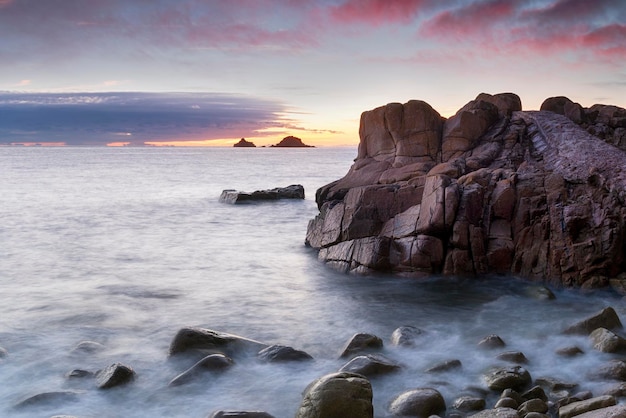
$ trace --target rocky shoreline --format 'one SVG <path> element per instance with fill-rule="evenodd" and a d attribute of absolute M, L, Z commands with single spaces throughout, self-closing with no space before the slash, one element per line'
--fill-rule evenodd
<path fill-rule="evenodd" d="M 626 110 L 615 106 L 595 105 L 587 109 L 563 97 L 546 99 L 540 111 L 523 111 L 519 97 L 513 93 L 481 94 L 447 120 L 425 102 L 414 100 L 404 104 L 393 103 L 362 113 L 358 156 L 345 177 L 318 189 L 316 199 L 320 213 L 308 226 L 306 243 L 319 251 L 319 259 L 338 270 L 358 274 L 384 270 L 402 276 L 423 277 L 438 274 L 457 276 L 475 276 L 488 273 L 503 273 L 569 287 L 600 287 L 610 285 L 623 292 L 626 275 L 625 239 L 626 227 Z"/>
<path fill-rule="evenodd" d="M 609 307 L 594 315 L 580 320 L 562 331 L 563 336 L 587 336 L 589 354 L 576 344 L 563 346 L 554 354 L 573 362 L 588 355 L 603 355 L 604 361 L 600 367 L 590 369 L 576 381 L 564 381 L 542 374 L 523 353 L 509 348 L 516 345 L 515 341 L 505 341 L 497 335 L 487 335 L 474 346 L 465 348 L 466 357 L 450 359 L 432 365 L 422 372 L 432 377 L 432 386 L 398 390 L 395 396 L 385 401 L 388 417 L 410 417 L 541 418 L 602 418 L 626 416 L 626 360 L 626 341 L 620 334 L 623 325 L 614 309 Z M 344 346 L 338 358 L 345 363 L 337 370 L 330 370 L 303 390 L 300 406 L 294 405 L 295 418 L 365 418 L 374 416 L 373 394 L 377 385 L 385 384 L 385 376 L 401 373 L 407 365 L 398 360 L 402 352 L 420 350 L 429 339 L 429 330 L 403 325 L 394 331 L 386 342 L 378 336 L 366 333 L 356 333 Z M 254 359 L 264 364 L 314 364 L 316 360 L 306 352 L 282 345 L 271 345 L 240 336 L 199 327 L 190 327 L 179 330 L 172 340 L 169 349 L 170 358 L 184 359 L 190 366 L 163 384 L 171 389 L 210 378 L 219 374 L 227 378 L 229 370 L 244 360 Z M 77 369 L 67 372 L 67 380 L 82 382 L 82 390 L 42 392 L 17 402 L 14 406 L 15 410 L 24 411 L 51 403 L 63 405 L 78 401 L 90 391 L 121 388 L 132 393 L 133 381 L 141 377 L 128 365 L 114 363 L 98 371 Z M 478 354 L 492 358 L 492 366 L 486 368 L 479 380 L 445 399 L 441 390 L 447 387 L 446 378 L 463 372 L 464 364 Z M 242 410 L 221 410 L 210 412 L 209 418 L 230 417 L 272 418 L 268 412 L 246 410 L 244 404 Z M 73 351 L 77 358 L 93 355 L 106 347 L 92 341 L 83 341 Z M 591 380 L 602 390 L 592 393 L 585 385 Z M 2 361 L 11 361 L 11 353 L 0 349 Z"/>

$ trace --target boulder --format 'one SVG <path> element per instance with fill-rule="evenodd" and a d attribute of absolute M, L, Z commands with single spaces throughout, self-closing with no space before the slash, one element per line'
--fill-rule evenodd
<path fill-rule="evenodd" d="M 506 346 L 505 342 L 497 335 L 493 334 L 486 337 L 479 341 L 478 346 L 479 348 L 484 349 L 492 349 L 501 348 Z"/>
<path fill-rule="evenodd" d="M 597 409 L 577 415 L 575 416 L 578 418 L 622 418 L 626 417 L 626 405 L 621 404 L 619 405 L 611 406 Z"/>
<path fill-rule="evenodd" d="M 108 389 L 119 386 L 125 385 L 134 380 L 136 374 L 131 367 L 119 363 L 115 363 L 96 373 L 96 384 L 99 389 Z"/>
<path fill-rule="evenodd" d="M 531 399 L 521 404 L 518 408 L 518 412 L 522 418 L 533 412 L 544 413 L 548 412 L 548 404 L 543 399 Z"/>
<path fill-rule="evenodd" d="M 266 190 L 260 190 L 249 193 L 250 192 L 243 192 L 230 189 L 223 190 L 218 201 L 231 204 L 238 204 L 247 202 L 266 201 L 270 201 L 282 199 L 305 199 L 304 187 L 301 185 L 291 185 L 286 187 L 282 187 Z"/>
<path fill-rule="evenodd" d="M 500 391 L 506 389 L 512 389 L 516 390 L 525 388 L 531 383 L 532 379 L 528 371 L 524 368 L 520 366 L 511 366 L 513 367 L 496 368 L 484 375 L 487 386 L 491 389 Z"/>
<path fill-rule="evenodd" d="M 260 342 L 235 335 L 203 328 L 193 327 L 189 327 L 180 329 L 170 344 L 169 354 L 174 355 L 186 352 L 191 350 L 212 353 L 221 353 L 222 350 L 233 352 L 244 350 L 255 350 L 256 352 L 267 347 L 267 345 Z"/>
<path fill-rule="evenodd" d="M 622 381 L 626 381 L 626 361 L 617 359 L 614 359 L 607 362 L 600 366 L 594 371 L 591 373 L 591 377 L 597 379 L 604 379 Z"/>
<path fill-rule="evenodd" d="M 218 371 L 222 371 L 232 366 L 234 362 L 231 358 L 221 354 L 212 354 L 205 357 L 196 363 L 191 367 L 171 380 L 168 386 L 178 386 L 189 382 L 205 372 L 210 371 L 214 372 Z"/>
<path fill-rule="evenodd" d="M 420 336 L 424 334 L 424 331 L 416 327 L 412 326 L 401 326 L 394 330 L 391 336 L 391 344 L 395 346 L 399 346 L 410 347 L 416 345 L 416 339 Z"/>
<path fill-rule="evenodd" d="M 469 418 L 519 418 L 518 411 L 515 409 L 504 407 L 500 407 L 502 408 L 497 408 L 485 410 L 469 416 Z"/>
<path fill-rule="evenodd" d="M 222 410 L 212 413 L 208 418 L 274 418 L 273 416 L 265 412 L 261 411 L 245 411 Z"/>
<path fill-rule="evenodd" d="M 528 359 L 526 357 L 522 352 L 512 351 L 508 351 L 498 354 L 496 357 L 497 359 L 513 363 L 520 364 L 524 364 L 528 363 Z"/>
<path fill-rule="evenodd" d="M 626 341 L 625 339 L 610 331 L 605 328 L 596 328 L 589 336 L 595 349 L 601 352 L 608 353 L 615 353 L 626 349 Z"/>
<path fill-rule="evenodd" d="M 571 334 L 588 335 L 596 329 L 599 328 L 604 328 L 609 330 L 622 328 L 622 324 L 615 310 L 612 307 L 608 307 L 595 314 L 579 321 L 563 330 L 565 334 Z"/>
<path fill-rule="evenodd" d="M 345 372 L 340 372 L 323 376 L 312 383 L 306 390 L 299 408 L 295 418 L 373 418 L 372 389 L 370 382 L 362 375 Z"/>
<path fill-rule="evenodd" d="M 382 271 L 416 278 L 434 275 L 472 276 L 493 273 L 513 275 L 558 286 L 591 288 L 612 285 L 620 288 L 626 261 L 623 238 L 626 234 L 626 159 L 626 110 L 598 105 L 588 112 L 565 98 L 546 101 L 543 111 L 522 111 L 519 97 L 505 93 L 493 95 L 481 94 L 446 121 L 425 102 L 393 103 L 362 113 L 359 132 L 360 138 L 357 159 L 344 177 L 320 188 L 315 195 L 319 213 L 308 225 L 306 243 L 319 251 L 320 260 L 341 271 L 360 274 Z M 588 132 L 605 125 L 606 138 L 602 139 Z M 552 298 L 551 292 L 540 292 L 537 297 Z"/>
<path fill-rule="evenodd" d="M 569 418 L 580 415 L 587 412 L 604 408 L 616 405 L 616 401 L 614 397 L 610 396 L 601 396 L 581 401 L 573 402 L 560 408 L 559 409 L 559 418 Z"/>
<path fill-rule="evenodd" d="M 443 413 L 446 409 L 445 400 L 439 391 L 431 388 L 416 388 L 402 393 L 392 400 L 389 410 L 393 415 L 400 416 L 407 416 L 425 418 Z"/>
<path fill-rule="evenodd" d="M 383 347 L 383 341 L 378 337 L 374 335 L 366 333 L 357 333 L 351 337 L 342 351 L 340 357 L 343 358 L 347 357 L 359 352 L 369 350 L 377 350 Z"/>
<path fill-rule="evenodd" d="M 272 345 L 260 351 L 257 355 L 258 359 L 268 362 L 302 361 L 311 360 L 314 358 L 304 351 L 294 349 L 291 347 L 279 345 Z"/>
<path fill-rule="evenodd" d="M 379 354 L 374 355 L 371 354 L 367 355 L 362 355 L 355 357 L 339 369 L 340 372 L 348 372 L 363 375 L 369 378 L 377 375 L 386 374 L 400 370 L 400 365 L 393 361 Z"/>
<path fill-rule="evenodd" d="M 463 396 L 456 399 L 451 407 L 459 411 L 466 413 L 474 411 L 479 411 L 484 409 L 486 404 L 485 399 L 481 398 L 474 397 L 468 396 Z"/>

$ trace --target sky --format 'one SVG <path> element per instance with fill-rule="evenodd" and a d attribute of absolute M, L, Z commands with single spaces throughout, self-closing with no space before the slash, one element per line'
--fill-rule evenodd
<path fill-rule="evenodd" d="M 287 135 L 295 135 L 311 146 L 357 145 L 360 113 L 391 102 L 425 101 L 447 118 L 480 93 L 514 92 L 521 97 L 524 110 L 536 110 L 547 97 L 566 96 L 586 107 L 599 102 L 626 107 L 626 0 L 158 0 L 0 0 L 0 144 L 131 145 L 231 145 L 243 137 L 259 145 L 275 144 Z"/>

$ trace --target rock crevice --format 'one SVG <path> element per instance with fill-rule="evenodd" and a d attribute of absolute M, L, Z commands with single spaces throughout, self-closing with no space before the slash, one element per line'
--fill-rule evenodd
<path fill-rule="evenodd" d="M 434 274 L 461 275 L 503 273 L 570 286 L 596 287 L 608 284 L 622 273 L 626 264 L 624 252 L 626 181 L 626 153 L 615 140 L 592 135 L 602 123 L 615 125 L 612 132 L 620 133 L 621 113 L 612 106 L 594 105 L 590 110 L 582 108 L 576 115 L 592 115 L 574 120 L 553 110 L 522 111 L 520 98 L 510 92 L 491 96 L 483 93 L 446 120 L 425 102 L 414 100 L 405 104 L 393 103 L 362 113 L 360 129 L 360 140 L 357 159 L 344 177 L 319 189 L 315 195 L 320 214 L 309 222 L 306 244 L 319 250 L 319 258 L 339 270 L 355 273 L 382 271 L 417 277 Z"/>

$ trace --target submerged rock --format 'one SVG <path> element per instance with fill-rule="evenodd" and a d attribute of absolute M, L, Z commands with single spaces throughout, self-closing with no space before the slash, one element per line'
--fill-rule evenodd
<path fill-rule="evenodd" d="M 267 347 L 267 345 L 260 342 L 235 335 L 203 328 L 193 327 L 189 327 L 180 329 L 170 344 L 169 351 L 170 355 L 174 355 L 192 350 L 209 351 L 207 352 L 219 353 L 223 350 L 231 351 L 248 350 L 253 350 L 258 351 Z"/>
<path fill-rule="evenodd" d="M 169 386 L 178 386 L 189 382 L 205 372 L 211 371 L 213 372 L 222 371 L 232 366 L 234 362 L 231 358 L 221 354 L 211 354 L 196 363 L 191 367 L 170 381 Z"/>
<path fill-rule="evenodd" d="M 370 382 L 362 375 L 345 372 L 340 372 L 323 376 L 312 383 L 306 390 L 300 406 L 296 414 L 296 418 L 373 418 L 372 389 Z"/>
<path fill-rule="evenodd" d="M 400 365 L 381 355 L 375 354 L 377 355 L 366 355 L 358 356 L 349 361 L 348 363 L 341 367 L 340 372 L 348 372 L 360 374 L 369 377 L 394 372 L 400 370 Z"/>
<path fill-rule="evenodd" d="M 46 392 L 37 394 L 29 397 L 17 403 L 14 407 L 18 409 L 28 407 L 35 407 L 51 403 L 64 403 L 75 402 L 79 400 L 79 396 L 82 392 L 70 391 L 56 391 L 52 392 Z"/>
<path fill-rule="evenodd" d="M 409 347 L 414 346 L 418 337 L 424 334 L 424 331 L 416 327 L 412 326 L 402 326 L 394 330 L 391 336 L 391 344 L 396 346 L 400 346 Z"/>
<path fill-rule="evenodd" d="M 273 416 L 265 412 L 261 411 L 217 411 L 211 414 L 209 418 L 274 418 Z"/>
<path fill-rule="evenodd" d="M 96 384 L 99 389 L 108 389 L 126 384 L 135 379 L 135 371 L 130 367 L 119 363 L 115 363 L 96 373 Z"/>
<path fill-rule="evenodd" d="M 360 122 L 358 156 L 344 177 L 320 188 L 315 195 L 320 213 L 308 223 L 306 244 L 319 250 L 319 258 L 338 270 L 360 274 L 375 271 L 389 271 L 403 276 L 422 277 L 434 274 L 475 276 L 487 273 L 506 273 L 566 286 L 594 287 L 607 285 L 623 271 L 626 264 L 623 242 L 626 235 L 626 143 L 626 110 L 601 106 L 587 110 L 569 101 L 558 98 L 546 103 L 543 111 L 521 111 L 521 102 L 516 94 L 505 93 L 495 95 L 481 94 L 448 119 L 443 118 L 425 102 L 413 100 L 404 104 L 393 103 L 362 113 Z M 607 141 L 591 134 L 591 126 L 609 126 L 620 138 Z M 552 293 L 542 290 L 537 297 L 552 298 Z"/>
<path fill-rule="evenodd" d="M 611 307 L 607 307 L 598 313 L 583 319 L 568 327 L 564 331 L 565 334 L 571 334 L 588 335 L 597 328 L 605 328 L 610 330 L 615 329 L 622 329 L 622 324 L 615 310 Z"/>
<path fill-rule="evenodd" d="M 344 358 L 359 352 L 367 350 L 375 350 L 379 349 L 383 347 L 383 341 L 378 337 L 374 335 L 366 333 L 358 333 L 353 335 L 346 345 L 339 357 Z"/>
<path fill-rule="evenodd" d="M 255 191 L 250 193 L 238 191 L 231 189 L 224 190 L 220 196 L 219 201 L 224 203 L 235 204 L 259 201 L 268 201 L 284 199 L 304 199 L 305 197 L 304 187 L 301 185 L 291 185 L 286 187 Z"/>
<path fill-rule="evenodd" d="M 261 360 L 269 362 L 300 361 L 312 360 L 314 358 L 305 352 L 300 350 L 297 350 L 291 347 L 279 345 L 273 345 L 260 351 L 256 356 Z"/>

